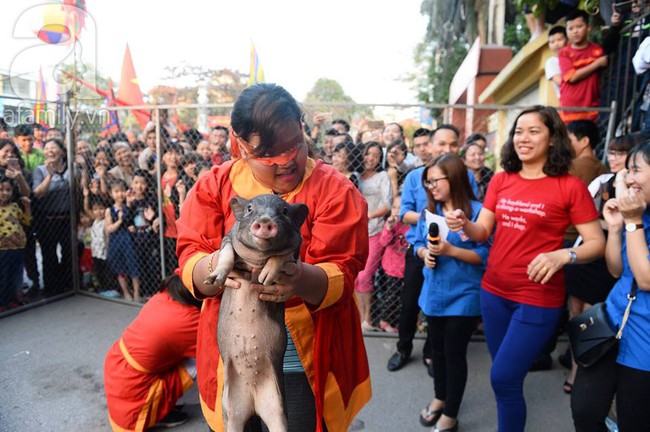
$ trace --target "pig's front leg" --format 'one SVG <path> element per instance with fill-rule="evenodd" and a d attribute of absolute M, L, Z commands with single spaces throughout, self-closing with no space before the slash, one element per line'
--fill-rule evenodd
<path fill-rule="evenodd" d="M 290 260 L 293 260 L 293 254 L 284 254 L 286 255 L 273 256 L 269 258 L 264 266 L 261 271 L 258 277 L 259 282 L 265 285 L 271 285 L 275 279 L 281 271 L 285 263 Z"/>
<path fill-rule="evenodd" d="M 235 261 L 235 252 L 232 243 L 224 241 L 218 255 L 218 263 L 213 272 L 206 276 L 204 283 L 210 285 L 215 285 L 219 287 L 223 287 L 228 275 L 234 267 Z"/>

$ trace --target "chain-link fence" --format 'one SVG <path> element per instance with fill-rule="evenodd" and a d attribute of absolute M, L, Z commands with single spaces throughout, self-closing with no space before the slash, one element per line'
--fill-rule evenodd
<path fill-rule="evenodd" d="M 229 117 L 224 115 L 209 115 L 214 106 L 157 106 L 148 110 L 116 108 L 68 113 L 60 163 L 50 172 L 43 161 L 30 165 L 34 210 L 24 257 L 25 276 L 22 290 L 25 302 L 43 301 L 63 292 L 80 291 L 109 298 L 143 302 L 157 291 L 161 280 L 178 266 L 175 253 L 176 237 L 175 222 L 187 194 L 203 172 L 230 159 L 228 136 Z M 461 155 L 465 141 L 485 138 L 485 149 L 478 159 L 480 167 L 467 162 L 479 181 L 481 165 L 496 170 L 499 150 L 521 106 L 476 106 L 355 105 L 351 104 L 311 105 L 304 105 L 305 132 L 312 138 L 311 156 L 331 164 L 354 182 L 375 208 L 383 207 L 369 228 L 374 250 L 368 263 L 366 279 L 370 284 L 370 309 L 365 329 L 395 333 L 399 324 L 404 276 L 404 261 L 409 245 L 405 237 L 409 226 L 396 223 L 394 216 L 399 212 L 399 200 L 404 180 L 410 170 L 421 165 L 425 156 L 414 142 L 423 129 L 433 130 L 437 125 L 425 119 L 432 109 L 440 111 L 444 122 L 455 125 L 460 131 L 458 149 Z M 38 186 L 49 177 L 66 192 L 55 195 L 51 185 L 43 195 Z M 379 174 L 381 187 L 369 187 L 370 172 Z M 49 156 L 58 151 L 48 143 L 45 153 Z M 218 105 L 219 110 L 228 109 L 229 105 Z M 605 119 L 609 110 L 601 109 Z"/>
<path fill-rule="evenodd" d="M 73 236 L 76 220 L 73 214 L 72 167 L 65 143 L 66 137 L 61 128 L 52 128 L 47 132 L 39 122 L 61 123 L 56 118 L 65 111 L 62 103 L 30 100 L 21 97 L 4 95 L 1 100 L 3 107 L 3 115 L 0 127 L 0 182 L 9 194 L 2 197 L 0 231 L 0 314 L 10 312 L 24 305 L 44 299 L 53 299 L 72 294 L 75 283 L 72 269 L 77 259 Z M 56 140 L 45 150 L 44 141 L 51 138 Z"/>

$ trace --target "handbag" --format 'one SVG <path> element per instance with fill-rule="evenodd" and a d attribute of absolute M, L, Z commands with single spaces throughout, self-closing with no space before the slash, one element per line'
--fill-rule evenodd
<path fill-rule="evenodd" d="M 568 329 L 571 348 L 574 359 L 578 365 L 587 368 L 592 366 L 613 348 L 617 346 L 629 316 L 632 303 L 635 299 L 637 284 L 634 278 L 630 292 L 627 296 L 628 302 L 619 330 L 611 322 L 606 311 L 606 306 L 604 302 L 597 303 L 588 310 L 570 320 Z"/>

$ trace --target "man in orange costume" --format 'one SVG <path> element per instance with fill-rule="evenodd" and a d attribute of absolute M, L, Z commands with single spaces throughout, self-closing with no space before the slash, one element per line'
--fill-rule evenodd
<path fill-rule="evenodd" d="M 260 194 L 276 192 L 289 203 L 305 203 L 309 209 L 308 218 L 301 228 L 303 239 L 300 255 L 303 274 L 316 271 L 322 274 L 324 296 L 317 305 L 307 301 L 309 294 L 286 296 L 262 293 L 259 298 L 270 301 L 286 301 L 285 322 L 314 396 L 317 431 L 324 423 L 329 432 L 345 432 L 356 415 L 371 396 L 369 369 L 357 310 L 353 297 L 354 279 L 364 266 L 368 251 L 367 223 L 367 204 L 352 183 L 331 167 L 307 157 L 307 148 L 301 126 L 299 113 L 284 121 L 266 136 L 265 124 L 252 125 L 253 133 L 245 137 L 235 133 L 247 129 L 238 124 L 240 112 L 252 113 L 268 109 L 270 118 L 283 102 L 300 111 L 294 99 L 280 86 L 263 84 L 247 88 L 234 106 L 232 139 L 235 156 L 240 150 L 243 157 L 225 163 L 202 176 L 187 197 L 176 225 L 179 233 L 177 250 L 183 282 L 198 299 L 205 299 L 199 324 L 197 362 L 200 402 L 208 424 L 214 431 L 223 431 L 222 406 L 223 367 L 217 343 L 217 331 L 221 292 L 206 298 L 201 282 L 217 260 L 221 239 L 234 223 L 235 218 L 229 204 L 231 197 L 238 196 L 249 199 Z M 240 106 L 245 98 L 255 103 L 266 99 L 280 102 L 270 107 L 262 102 L 253 109 Z M 280 157 L 258 155 L 253 152 L 266 144 L 259 141 L 259 136 L 271 137 L 263 154 L 278 153 Z M 252 285 L 242 284 L 239 289 L 251 289 Z M 286 285 L 274 285 L 279 291 Z"/>
<path fill-rule="evenodd" d="M 200 312 L 200 303 L 190 296 L 177 275 L 166 279 L 163 284 L 166 288 L 152 297 L 143 307 L 139 314 L 123 333 L 120 339 L 113 344 L 106 355 L 104 370 L 105 390 L 111 427 L 115 432 L 142 431 L 154 426 L 172 412 L 178 399 L 193 385 L 193 378 L 185 367 L 196 357 L 196 337 Z M 187 416 L 182 414 L 186 421 Z"/>

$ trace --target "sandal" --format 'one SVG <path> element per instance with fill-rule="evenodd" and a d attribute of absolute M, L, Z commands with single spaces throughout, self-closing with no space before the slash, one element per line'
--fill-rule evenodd
<path fill-rule="evenodd" d="M 431 427 L 435 425 L 443 413 L 443 408 L 436 411 L 431 411 L 428 404 L 424 409 L 425 413 L 424 417 L 420 412 L 419 421 L 421 425 L 427 427 Z"/>
<path fill-rule="evenodd" d="M 443 429 L 445 430 L 439 429 L 438 430 L 437 425 L 434 429 L 434 432 L 457 432 L 458 430 L 459 423 L 457 419 L 456 422 L 451 428 Z"/>
<path fill-rule="evenodd" d="M 398 329 L 395 327 L 391 326 L 388 322 L 384 321 L 380 321 L 380 323 L 379 328 L 385 332 L 388 333 L 398 333 Z"/>
<path fill-rule="evenodd" d="M 569 394 L 571 394 L 573 389 L 574 384 L 573 383 L 569 383 L 566 379 L 565 382 L 563 384 L 563 389 L 564 393 Z"/>

